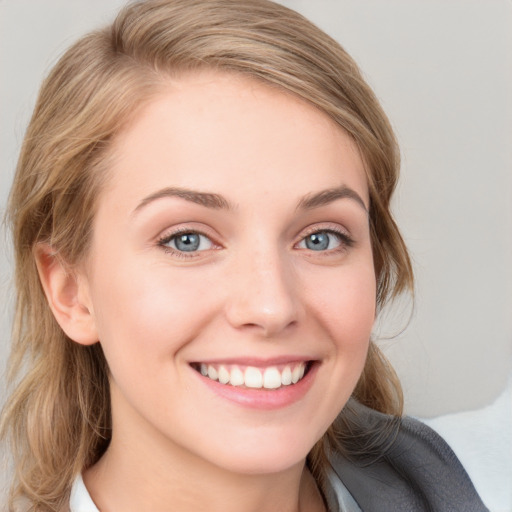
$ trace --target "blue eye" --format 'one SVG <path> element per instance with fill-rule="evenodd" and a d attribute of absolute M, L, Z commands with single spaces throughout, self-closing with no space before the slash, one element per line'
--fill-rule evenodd
<path fill-rule="evenodd" d="M 212 241 L 206 236 L 196 232 L 182 232 L 165 238 L 159 242 L 159 245 L 181 252 L 193 252 L 211 249 L 213 245 Z"/>
<path fill-rule="evenodd" d="M 338 248 L 344 244 L 346 245 L 350 245 L 350 241 L 347 236 L 328 230 L 323 230 L 312 233 L 308 235 L 299 243 L 299 247 L 314 251 L 325 251 Z"/>

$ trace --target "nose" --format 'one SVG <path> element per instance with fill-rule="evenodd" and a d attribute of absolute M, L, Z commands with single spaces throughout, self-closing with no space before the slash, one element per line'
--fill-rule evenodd
<path fill-rule="evenodd" d="M 236 329 L 252 329 L 263 337 L 268 338 L 278 335 L 298 322 L 300 310 L 300 302 L 296 290 L 296 283 L 290 263 L 274 251 L 260 252 L 244 256 L 232 266 L 229 278 L 228 295 L 226 307 L 226 315 L 229 323 Z"/>

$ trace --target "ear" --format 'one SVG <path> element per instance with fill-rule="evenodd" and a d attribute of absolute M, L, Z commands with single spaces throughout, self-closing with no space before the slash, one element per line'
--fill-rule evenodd
<path fill-rule="evenodd" d="M 67 336 L 76 342 L 83 345 L 92 345 L 98 341 L 98 335 L 87 283 L 85 277 L 71 270 L 52 249 L 48 244 L 38 244 L 35 250 L 35 258 L 40 278 L 47 300 L 55 318 Z"/>

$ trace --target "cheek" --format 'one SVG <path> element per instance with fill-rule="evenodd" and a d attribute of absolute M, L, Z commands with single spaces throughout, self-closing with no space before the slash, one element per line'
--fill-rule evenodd
<path fill-rule="evenodd" d="M 308 291 L 309 317 L 315 320 L 314 328 L 318 330 L 314 333 L 326 356 L 323 367 L 323 373 L 319 373 L 321 385 L 319 394 L 316 398 L 316 409 L 320 426 L 316 433 L 318 438 L 323 434 L 348 401 L 363 371 L 375 318 L 376 304 L 376 282 L 371 258 L 366 258 L 357 263 L 336 268 L 324 275 L 324 280 L 314 279 L 315 286 L 309 286 Z"/>
<path fill-rule="evenodd" d="M 201 290 L 201 300 L 198 302 L 198 290 L 202 280 L 181 269 L 177 272 L 158 264 L 149 266 L 140 261 L 128 262 L 117 260 L 114 268 L 105 260 L 96 273 L 93 300 L 95 316 L 100 340 L 106 353 L 116 350 L 122 353 L 121 358 L 127 358 L 129 354 L 145 359 L 159 355 L 163 357 L 171 355 L 196 336 L 214 312 L 210 289 Z"/>
<path fill-rule="evenodd" d="M 339 349 L 358 352 L 365 351 L 369 340 L 375 319 L 376 311 L 376 282 L 371 259 L 368 264 L 363 264 L 339 269 L 331 275 L 329 279 L 325 280 L 322 286 L 313 286 L 310 292 L 311 302 L 323 324 L 329 332 L 332 340 L 336 343 Z"/>

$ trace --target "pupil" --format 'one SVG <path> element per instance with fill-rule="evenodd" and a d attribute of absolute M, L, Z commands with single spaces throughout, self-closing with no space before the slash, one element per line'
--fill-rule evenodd
<path fill-rule="evenodd" d="M 192 233 L 186 233 L 188 234 L 183 234 L 176 238 L 175 244 L 177 249 L 181 251 L 185 251 L 189 252 L 197 250 L 200 242 L 199 235 Z"/>
<path fill-rule="evenodd" d="M 328 248 L 329 242 L 329 238 L 327 233 L 314 233 L 316 234 L 309 235 L 306 240 L 306 245 L 308 249 L 315 250 L 324 250 Z"/>

